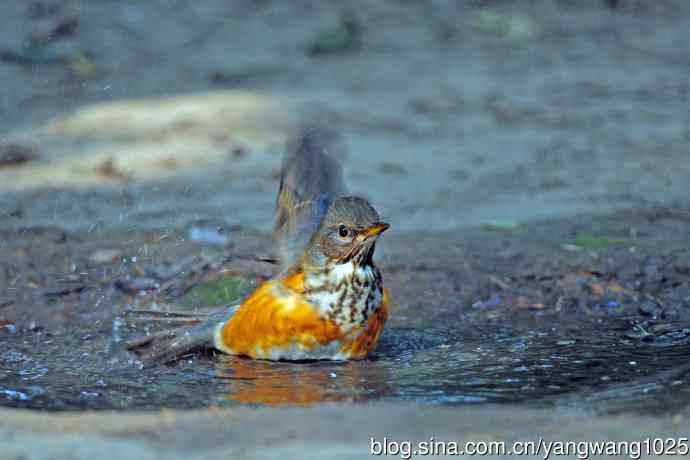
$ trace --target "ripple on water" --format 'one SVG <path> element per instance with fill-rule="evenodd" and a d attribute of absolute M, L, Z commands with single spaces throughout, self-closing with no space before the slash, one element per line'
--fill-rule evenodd
<path fill-rule="evenodd" d="M 33 335 L 14 334 L 5 338 L 5 351 L 0 352 L 0 405 L 50 410 L 81 409 L 124 409 L 187 408 L 240 404 L 259 405 L 307 405 L 316 403 L 381 400 L 410 400 L 433 404 L 451 405 L 516 402 L 544 405 L 560 404 L 585 406 L 608 412 L 672 408 L 689 401 L 687 356 L 689 349 L 681 328 L 660 329 L 663 350 L 646 335 L 630 338 L 627 327 L 587 324 L 578 328 L 535 330 L 517 325 L 500 327 L 465 323 L 462 327 L 449 327 L 450 322 L 442 322 L 440 326 L 424 329 L 388 328 L 374 357 L 362 362 L 271 363 L 224 356 L 203 355 L 183 360 L 174 365 L 145 368 L 113 344 L 111 327 L 106 326 L 77 334 Z M 675 345 L 667 344 L 674 338 L 678 339 Z M 87 332 L 90 340 L 81 340 Z"/>

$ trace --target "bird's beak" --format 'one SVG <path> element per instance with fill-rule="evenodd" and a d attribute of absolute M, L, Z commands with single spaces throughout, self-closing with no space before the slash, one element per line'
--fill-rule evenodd
<path fill-rule="evenodd" d="M 373 225 L 361 231 L 361 233 L 364 237 L 368 238 L 376 236 L 380 234 L 386 230 L 391 226 L 386 223 L 381 222 Z"/>

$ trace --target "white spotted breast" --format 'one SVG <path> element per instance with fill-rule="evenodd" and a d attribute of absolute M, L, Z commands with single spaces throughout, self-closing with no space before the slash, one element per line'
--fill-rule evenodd
<path fill-rule="evenodd" d="M 345 331 L 365 324 L 370 315 L 376 312 L 381 306 L 383 298 L 383 292 L 381 275 L 377 267 L 372 264 L 366 265 L 357 265 L 351 262 L 336 264 L 318 272 L 305 275 L 305 297 L 318 310 L 320 314 L 332 320 Z"/>

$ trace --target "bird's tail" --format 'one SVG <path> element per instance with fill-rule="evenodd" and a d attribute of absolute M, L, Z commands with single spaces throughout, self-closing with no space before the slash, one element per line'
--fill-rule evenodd
<path fill-rule="evenodd" d="M 125 313 L 126 321 L 139 323 L 160 324 L 164 326 L 163 330 L 148 333 L 144 336 L 126 342 L 127 349 L 136 353 L 144 365 L 169 362 L 177 359 L 191 352 L 206 348 L 213 348 L 214 333 L 218 324 L 227 320 L 234 310 L 225 307 L 208 313 L 171 311 L 167 312 L 148 310 L 132 310 Z"/>

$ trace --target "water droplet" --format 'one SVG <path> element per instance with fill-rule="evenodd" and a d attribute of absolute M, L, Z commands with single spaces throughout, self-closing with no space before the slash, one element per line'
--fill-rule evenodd
<path fill-rule="evenodd" d="M 4 394 L 6 396 L 10 399 L 23 401 L 27 401 L 31 399 L 29 395 L 20 391 L 10 390 L 11 389 L 6 389 L 4 390 L 0 390 L 0 394 Z"/>

